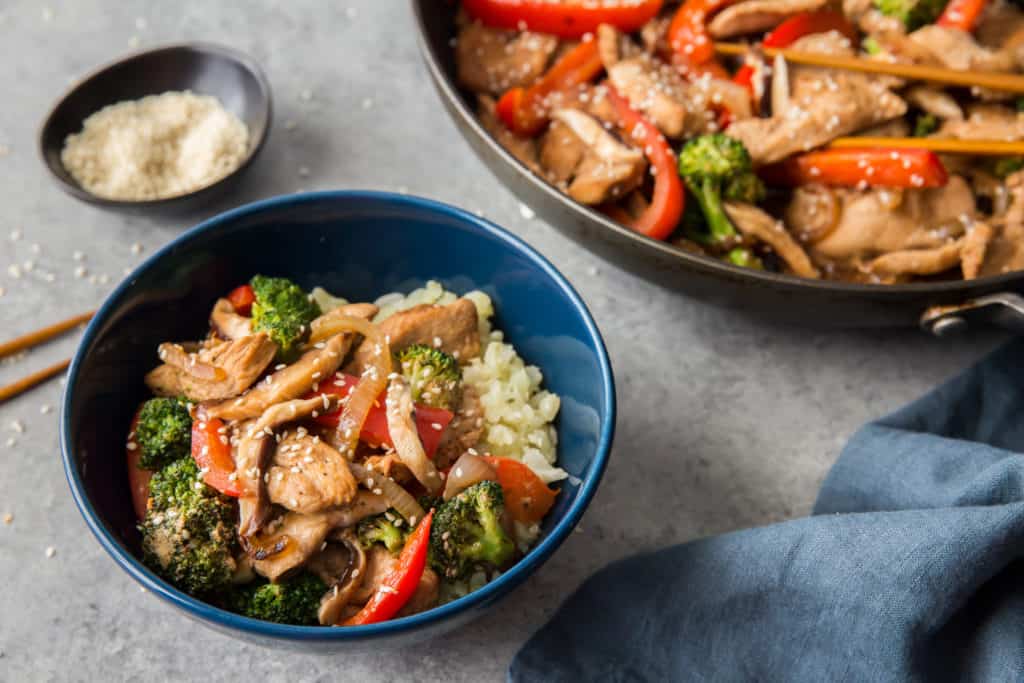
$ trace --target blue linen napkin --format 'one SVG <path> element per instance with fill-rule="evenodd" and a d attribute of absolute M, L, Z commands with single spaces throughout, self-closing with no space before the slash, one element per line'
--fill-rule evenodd
<path fill-rule="evenodd" d="M 593 575 L 519 652 L 511 664 L 508 681 L 930 681 L 943 680 L 1024 681 L 1024 535 L 1024 397 L 1024 340 L 1001 348 L 969 370 L 892 415 L 863 427 L 851 440 L 824 482 L 812 517 L 705 539 L 618 561 Z"/>

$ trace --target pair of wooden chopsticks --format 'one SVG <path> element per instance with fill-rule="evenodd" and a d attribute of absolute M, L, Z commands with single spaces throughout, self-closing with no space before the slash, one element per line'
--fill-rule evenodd
<path fill-rule="evenodd" d="M 760 46 L 761 53 L 773 58 L 778 55 L 793 63 L 811 66 L 893 76 L 902 79 L 965 87 L 977 87 L 1020 94 L 1024 92 L 1024 75 L 1006 73 L 972 72 L 945 68 L 797 51 L 783 48 L 773 48 Z M 943 153 L 998 156 L 1024 154 L 1024 142 L 1010 142 L 1002 140 L 967 140 L 934 138 L 844 137 L 832 141 L 830 146 L 843 148 L 874 147 L 925 149 Z M 743 56 L 754 46 L 735 43 L 715 42 L 716 52 L 724 55 Z"/>
<path fill-rule="evenodd" d="M 74 328 L 86 322 L 92 318 L 95 312 L 89 312 L 72 317 L 63 321 L 0 344 L 0 358 L 12 355 L 45 342 Z M 0 403 L 16 396 L 44 381 L 63 372 L 70 365 L 70 359 L 66 359 L 60 362 L 31 374 L 9 385 L 0 388 Z"/>

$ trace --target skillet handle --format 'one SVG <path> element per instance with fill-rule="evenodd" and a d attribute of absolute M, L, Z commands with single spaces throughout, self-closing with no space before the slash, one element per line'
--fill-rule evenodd
<path fill-rule="evenodd" d="M 959 305 L 935 306 L 927 309 L 920 319 L 920 326 L 927 332 L 939 337 L 951 335 L 965 330 L 969 327 L 981 325 L 995 325 L 1014 332 L 1024 333 L 1024 296 L 1008 292 L 1001 292 L 976 298 Z"/>

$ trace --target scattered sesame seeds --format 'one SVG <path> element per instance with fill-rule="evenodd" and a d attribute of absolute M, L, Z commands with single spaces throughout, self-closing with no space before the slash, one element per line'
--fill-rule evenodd
<path fill-rule="evenodd" d="M 22 435 L 26 430 L 24 424 L 20 420 L 16 419 L 9 422 L 9 429 Z"/>
<path fill-rule="evenodd" d="M 8 525 L 12 524 L 14 520 L 14 515 L 9 512 L 4 514 L 3 519 L 4 524 Z"/>
<path fill-rule="evenodd" d="M 79 251 L 75 250 L 77 251 L 74 251 L 72 256 L 75 261 L 82 261 L 85 259 L 85 255 L 83 252 Z"/>
<path fill-rule="evenodd" d="M 373 108 L 374 102 L 372 98 L 366 98 L 362 100 L 361 106 L 365 110 L 369 110 Z"/>
<path fill-rule="evenodd" d="M 291 131 L 297 129 L 297 124 L 294 120 L 290 119 L 284 123 L 285 129 Z"/>
<path fill-rule="evenodd" d="M 80 279 L 85 277 L 88 272 L 86 267 L 82 266 L 77 266 L 74 271 L 74 276 Z"/>
<path fill-rule="evenodd" d="M 20 279 L 22 273 L 21 268 L 18 264 L 12 264 L 8 266 L 7 273 L 14 279 Z"/>
<path fill-rule="evenodd" d="M 353 20 L 357 17 L 358 12 L 356 8 L 349 6 L 345 11 L 346 15 L 348 19 Z"/>
<path fill-rule="evenodd" d="M 51 558 L 55 556 L 56 552 L 56 548 L 53 546 L 48 546 L 45 550 L 45 555 L 47 558 Z"/>
<path fill-rule="evenodd" d="M 308 177 L 311 173 L 309 168 L 306 166 L 301 166 L 298 170 L 298 174 L 302 177 Z"/>
<path fill-rule="evenodd" d="M 530 207 L 523 203 L 519 203 L 519 210 L 521 217 L 525 220 L 531 220 L 535 218 L 536 214 Z"/>
<path fill-rule="evenodd" d="M 301 100 L 307 102 L 313 100 L 313 94 L 312 90 L 308 89 L 304 89 L 300 91 L 299 96 Z"/>
<path fill-rule="evenodd" d="M 140 243 L 136 242 L 131 245 L 130 249 L 131 253 L 136 255 L 141 254 L 143 250 L 143 246 Z"/>
<path fill-rule="evenodd" d="M 17 241 L 21 239 L 23 235 L 22 231 L 19 229 L 15 229 L 10 232 L 10 241 Z"/>

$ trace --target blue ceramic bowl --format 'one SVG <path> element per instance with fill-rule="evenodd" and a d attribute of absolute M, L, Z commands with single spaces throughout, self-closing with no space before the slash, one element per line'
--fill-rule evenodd
<path fill-rule="evenodd" d="M 226 633 L 265 644 L 332 651 L 359 646 L 396 646 L 436 636 L 476 617 L 532 574 L 568 536 L 588 505 L 603 474 L 613 438 L 615 411 L 613 376 L 600 334 L 578 294 L 550 263 L 522 241 L 497 226 L 457 208 L 420 198 L 373 192 L 325 192 L 275 198 L 238 208 L 202 223 L 154 254 L 113 292 L 88 327 L 70 368 L 61 419 L 61 447 L 66 474 L 73 496 L 88 526 L 115 562 L 145 588 L 196 620 Z M 248 619 L 208 605 L 166 584 L 138 560 L 138 540 L 125 471 L 125 436 L 134 408 L 148 396 L 141 377 L 155 362 L 158 342 L 191 339 L 205 331 L 212 301 L 258 272 L 289 277 L 308 288 L 318 285 L 353 300 L 368 300 L 386 292 L 410 290 L 433 278 L 457 293 L 479 288 L 494 298 L 497 325 L 527 361 L 542 368 L 546 387 L 561 396 L 559 464 L 571 473 L 543 527 L 542 539 L 519 563 L 480 591 L 427 612 L 386 623 L 352 628 L 295 627 Z"/>

